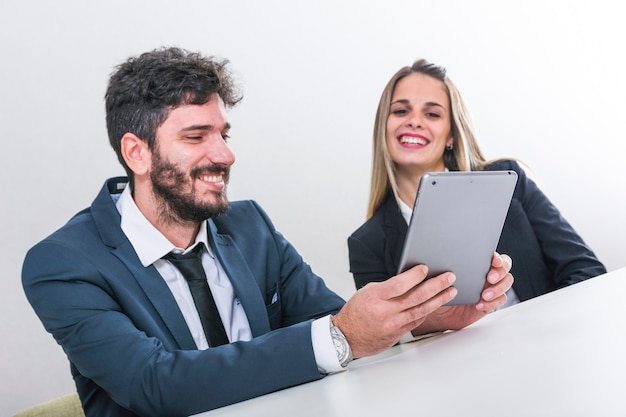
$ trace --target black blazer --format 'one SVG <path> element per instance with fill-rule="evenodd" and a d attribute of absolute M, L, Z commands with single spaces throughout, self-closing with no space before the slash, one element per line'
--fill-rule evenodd
<path fill-rule="evenodd" d="M 497 249 L 501 253 L 509 255 L 513 261 L 511 272 L 515 279 L 513 287 L 519 299 L 523 301 L 595 276 L 605 273 L 606 269 L 587 245 L 533 181 L 528 178 L 520 166 L 514 161 L 506 160 L 491 164 L 485 170 L 515 170 L 519 176 Z M 350 267 L 357 289 L 372 281 L 379 282 L 396 275 L 407 228 L 393 194 L 389 193 L 386 199 L 373 216 L 348 238 Z"/>

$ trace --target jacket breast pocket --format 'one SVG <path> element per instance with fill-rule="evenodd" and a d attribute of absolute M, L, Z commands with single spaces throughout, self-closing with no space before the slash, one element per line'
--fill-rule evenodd
<path fill-rule="evenodd" d="M 266 309 L 271 329 L 273 330 L 281 327 L 282 317 L 281 310 L 281 299 L 279 294 L 277 291 L 273 291 L 270 297 L 268 297 L 270 303 L 266 303 Z"/>

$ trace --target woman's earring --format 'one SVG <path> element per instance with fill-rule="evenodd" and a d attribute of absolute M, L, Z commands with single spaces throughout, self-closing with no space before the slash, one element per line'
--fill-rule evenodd
<path fill-rule="evenodd" d="M 448 151 L 451 151 L 453 148 L 453 144 L 450 144 L 446 146 L 446 150 Z"/>

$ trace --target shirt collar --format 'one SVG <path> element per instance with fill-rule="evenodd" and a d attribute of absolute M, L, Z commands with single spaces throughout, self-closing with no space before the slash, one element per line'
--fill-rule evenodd
<path fill-rule="evenodd" d="M 412 214 L 412 209 L 405 203 L 400 199 L 398 197 L 396 200 L 400 210 L 401 214 L 405 220 L 408 225 L 409 225 Z"/>
<path fill-rule="evenodd" d="M 129 240 L 144 267 L 151 265 L 168 253 L 173 251 L 178 252 L 184 252 L 188 248 L 177 248 L 157 229 L 149 222 L 137 207 L 132 197 L 129 186 L 127 186 L 122 193 L 116 203 L 116 206 L 121 216 L 121 228 Z M 194 243 L 189 249 L 193 248 L 198 242 L 203 242 L 210 255 L 213 256 L 208 242 L 207 221 L 202 221 L 200 228 Z"/>

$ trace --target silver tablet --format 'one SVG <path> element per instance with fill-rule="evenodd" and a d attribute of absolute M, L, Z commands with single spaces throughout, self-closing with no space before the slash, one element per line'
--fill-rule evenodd
<path fill-rule="evenodd" d="M 447 305 L 473 304 L 479 301 L 481 292 L 484 287 L 493 254 L 496 249 L 517 180 L 517 174 L 513 171 L 473 171 L 469 172 L 446 172 L 428 173 L 422 176 L 400 262 L 399 273 L 419 264 L 425 264 L 429 269 L 429 278 L 447 271 L 453 272 L 457 278 L 455 284 L 459 294 Z"/>

